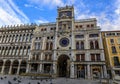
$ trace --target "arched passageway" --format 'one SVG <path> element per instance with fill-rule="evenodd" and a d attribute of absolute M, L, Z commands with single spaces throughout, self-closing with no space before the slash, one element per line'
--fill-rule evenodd
<path fill-rule="evenodd" d="M 35 72 L 35 74 L 38 70 L 38 68 L 39 64 L 37 63 L 32 63 L 31 66 L 31 72 Z"/>
<path fill-rule="evenodd" d="M 26 69 L 27 65 L 26 61 L 23 60 L 21 63 L 20 67 L 20 71 L 19 74 L 26 73 Z"/>
<path fill-rule="evenodd" d="M 4 74 L 9 74 L 9 72 L 11 61 L 9 60 L 8 59 L 5 63 Z"/>
<path fill-rule="evenodd" d="M 17 73 L 19 62 L 20 61 L 17 60 L 13 61 L 12 70 L 12 74 L 17 74 Z"/>
<path fill-rule="evenodd" d="M 3 64 L 3 60 L 0 60 L 0 73 L 2 70 Z"/>
<path fill-rule="evenodd" d="M 58 73 L 58 76 L 61 77 L 69 77 L 70 71 L 70 58 L 66 55 L 61 55 L 58 59 L 58 71 L 57 69 Z"/>

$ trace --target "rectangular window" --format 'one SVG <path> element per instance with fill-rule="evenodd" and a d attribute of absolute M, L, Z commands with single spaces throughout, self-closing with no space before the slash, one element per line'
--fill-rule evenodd
<path fill-rule="evenodd" d="M 85 61 L 85 54 L 81 54 L 81 61 Z"/>
<path fill-rule="evenodd" d="M 52 54 L 49 55 L 49 60 L 52 60 Z"/>
<path fill-rule="evenodd" d="M 95 54 L 91 54 L 91 61 L 95 61 Z"/>
<path fill-rule="evenodd" d="M 97 61 L 101 61 L 100 56 L 100 54 L 96 54 L 96 59 Z"/>
<path fill-rule="evenodd" d="M 107 33 L 107 36 L 115 36 L 115 33 Z"/>
<path fill-rule="evenodd" d="M 89 34 L 89 37 L 99 37 L 99 35 L 97 34 Z"/>
<path fill-rule="evenodd" d="M 110 47 L 112 48 L 112 53 L 117 53 L 116 48 L 115 46 Z"/>
<path fill-rule="evenodd" d="M 84 35 L 75 35 L 75 38 L 84 38 Z"/>
<path fill-rule="evenodd" d="M 47 60 L 47 56 L 49 55 L 45 54 L 45 59 L 43 60 Z"/>
<path fill-rule="evenodd" d="M 120 76 L 120 70 L 115 70 L 115 74 Z"/>
<path fill-rule="evenodd" d="M 118 36 L 120 36 L 120 33 L 117 33 Z"/>
<path fill-rule="evenodd" d="M 114 39 L 110 39 L 110 43 L 113 44 L 114 44 Z"/>
<path fill-rule="evenodd" d="M 114 62 L 114 66 L 120 66 L 119 59 L 118 57 L 113 57 Z"/>
<path fill-rule="evenodd" d="M 80 61 L 80 54 L 76 54 L 76 61 Z"/>

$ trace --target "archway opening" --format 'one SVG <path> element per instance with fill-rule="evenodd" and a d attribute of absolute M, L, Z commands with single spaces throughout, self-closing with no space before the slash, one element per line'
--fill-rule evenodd
<path fill-rule="evenodd" d="M 32 63 L 31 66 L 31 72 L 35 73 L 39 70 L 38 69 L 39 64 L 37 63 Z"/>
<path fill-rule="evenodd" d="M 3 60 L 0 60 L 0 72 L 1 72 L 3 65 Z"/>
<path fill-rule="evenodd" d="M 5 65 L 4 74 L 8 74 L 9 72 L 11 61 L 9 60 L 8 59 L 5 63 Z"/>
<path fill-rule="evenodd" d="M 21 63 L 20 68 L 20 74 L 25 73 L 26 73 L 26 69 L 27 65 L 26 61 L 23 60 Z"/>
<path fill-rule="evenodd" d="M 58 76 L 61 77 L 69 77 L 70 69 L 69 65 L 70 67 L 70 58 L 66 55 L 61 55 L 58 59 Z"/>
<path fill-rule="evenodd" d="M 18 67 L 19 63 L 18 60 L 14 60 L 16 61 L 13 61 L 12 70 L 12 74 L 17 74 Z"/>

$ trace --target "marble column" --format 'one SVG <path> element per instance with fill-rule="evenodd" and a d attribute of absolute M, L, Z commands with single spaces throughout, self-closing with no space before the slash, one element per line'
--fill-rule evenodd
<path fill-rule="evenodd" d="M 0 44 L 1 42 L 2 44 L 3 38 L 3 36 L 1 36 Z"/>
<path fill-rule="evenodd" d="M 87 68 L 87 78 L 90 79 L 91 77 L 90 76 L 91 70 L 90 69 L 90 65 L 88 63 Z"/>
<path fill-rule="evenodd" d="M 19 75 L 20 69 L 21 61 L 19 61 L 19 64 L 17 70 L 17 75 Z"/>
<path fill-rule="evenodd" d="M 30 69 L 30 64 L 27 64 L 26 73 L 29 73 Z"/>
<path fill-rule="evenodd" d="M 57 67 L 56 69 L 57 65 L 54 61 L 53 66 L 53 73 L 56 74 L 57 74 Z"/>
<path fill-rule="evenodd" d="M 4 60 L 1 72 L 1 74 L 4 74 L 5 65 L 5 61 Z"/>
<path fill-rule="evenodd" d="M 39 65 L 40 69 L 39 67 L 41 74 L 42 72 L 42 64 Z"/>
<path fill-rule="evenodd" d="M 7 74 L 12 74 L 12 67 L 13 61 L 11 61 L 10 68 L 9 69 L 9 73 Z"/>
<path fill-rule="evenodd" d="M 103 76 L 104 72 L 103 66 L 100 66 L 101 70 L 100 75 L 102 79 L 104 75 Z"/>
<path fill-rule="evenodd" d="M 103 65 L 103 70 L 105 79 L 107 76 L 107 72 L 106 65 Z"/>
<path fill-rule="evenodd" d="M 74 78 L 74 63 L 72 61 L 70 71 L 70 78 Z"/>

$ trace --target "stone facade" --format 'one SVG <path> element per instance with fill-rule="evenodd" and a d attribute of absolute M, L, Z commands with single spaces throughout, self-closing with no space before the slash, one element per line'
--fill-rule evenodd
<path fill-rule="evenodd" d="M 8 74 L 32 73 L 52 74 L 56 77 L 61 77 L 80 78 L 85 78 L 90 79 L 95 78 L 100 76 L 105 78 L 107 74 L 106 69 L 104 53 L 101 35 L 100 27 L 98 25 L 97 27 L 97 22 L 95 18 L 79 20 L 75 20 L 74 15 L 74 7 L 72 6 L 67 6 L 65 7 L 61 7 L 57 9 L 58 11 L 58 15 L 55 23 L 42 24 L 35 26 L 37 25 L 19 26 L 18 27 L 2 28 L 0 30 L 0 59 L 0 67 L 1 73 Z M 6 71 L 6 70 L 10 72 L 6 72 Z"/>

